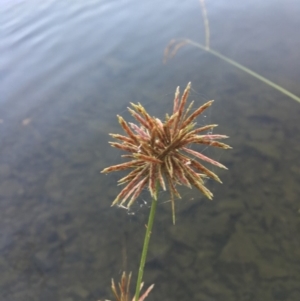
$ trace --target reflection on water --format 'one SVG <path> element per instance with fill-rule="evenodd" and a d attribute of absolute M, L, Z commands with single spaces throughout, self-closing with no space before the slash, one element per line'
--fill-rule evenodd
<path fill-rule="evenodd" d="M 146 284 L 157 283 L 149 299 L 184 300 L 299 300 L 300 292 L 299 189 L 300 172 L 298 155 L 300 150 L 299 104 L 208 54 L 191 47 L 184 48 L 166 65 L 162 64 L 163 49 L 172 38 L 185 37 L 200 41 L 204 38 L 200 7 L 197 1 L 72 1 L 31 1 L 7 1 L 1 6 L 0 111 L 1 154 L 0 159 L 0 272 L 1 300 L 94 300 L 110 298 L 110 277 L 118 278 L 123 269 L 136 271 L 149 205 L 142 201 L 129 213 L 109 206 L 121 187 L 116 187 L 117 175 L 102 176 L 100 170 L 119 161 L 119 153 L 107 144 L 109 132 L 118 132 L 116 113 L 124 115 L 129 101 L 140 102 L 155 116 L 163 117 L 162 112 L 170 112 L 174 88 L 192 81 L 194 100 L 203 102 L 212 98 L 216 100 L 210 113 L 208 122 L 221 124 L 218 132 L 231 135 L 230 144 L 235 148 L 229 153 L 215 153 L 216 158 L 230 168 L 229 172 L 219 173 L 224 185 L 208 183 L 216 198 L 210 203 L 193 191 L 177 202 L 177 225 L 172 225 L 169 205 L 162 194 L 155 223 L 145 277 Z M 297 2 L 264 1 L 232 2 L 206 1 L 210 22 L 212 47 L 299 95 L 299 13 L 300 7 Z"/>

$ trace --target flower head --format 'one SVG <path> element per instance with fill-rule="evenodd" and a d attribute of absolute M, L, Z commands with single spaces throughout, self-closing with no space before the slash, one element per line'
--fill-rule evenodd
<path fill-rule="evenodd" d="M 125 272 L 123 272 L 121 279 L 118 286 L 119 287 L 119 291 L 117 288 L 112 278 L 112 290 L 114 295 L 116 299 L 116 301 L 130 301 L 129 287 L 130 285 L 131 277 L 131 273 L 127 276 Z M 152 284 L 140 297 L 138 301 L 144 301 L 144 300 L 148 295 L 153 288 L 154 286 L 154 284 Z M 143 282 L 140 287 L 140 291 L 141 291 L 143 287 Z M 135 297 L 131 300 L 134 301 L 135 301 Z M 110 300 L 106 300 L 104 301 L 108 301 Z"/>
<path fill-rule="evenodd" d="M 110 145 L 130 153 L 122 156 L 130 159 L 130 161 L 109 167 L 102 170 L 102 173 L 130 169 L 132 170 L 128 175 L 119 180 L 119 184 L 127 184 L 113 202 L 112 205 L 118 204 L 122 205 L 126 203 L 128 209 L 137 198 L 145 187 L 148 187 L 151 195 L 156 201 L 157 197 L 157 190 L 159 186 L 164 190 L 169 189 L 171 195 L 171 199 L 173 216 L 173 223 L 175 220 L 174 197 L 182 198 L 176 188 L 176 185 L 184 185 L 190 188 L 194 186 L 210 199 L 214 196 L 204 185 L 204 178 L 211 178 L 221 183 L 221 181 L 217 175 L 200 163 L 197 159 L 200 159 L 221 168 L 226 168 L 224 165 L 200 153 L 189 148 L 190 144 L 199 144 L 226 149 L 232 148 L 228 145 L 216 140 L 228 138 L 226 135 L 212 134 L 205 134 L 207 130 L 211 130 L 218 125 L 214 124 L 208 125 L 197 128 L 195 120 L 204 110 L 211 106 L 212 100 L 207 102 L 191 113 L 193 102 L 185 109 L 187 100 L 191 86 L 189 82 L 181 98 L 180 97 L 179 87 L 177 87 L 174 100 L 173 113 L 171 116 L 167 115 L 164 122 L 157 118 L 151 117 L 140 103 L 136 104 L 131 103 L 132 108 L 128 108 L 129 111 L 139 124 L 128 123 L 120 116 L 118 116 L 119 123 L 127 135 L 125 136 L 118 134 L 109 134 L 114 138 L 121 142 L 110 142 Z"/>

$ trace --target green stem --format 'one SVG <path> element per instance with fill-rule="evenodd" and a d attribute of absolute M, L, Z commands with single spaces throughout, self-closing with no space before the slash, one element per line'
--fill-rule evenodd
<path fill-rule="evenodd" d="M 215 56 L 223 60 L 232 65 L 245 72 L 261 81 L 277 90 L 295 100 L 300 103 L 300 98 L 296 95 L 287 90 L 271 81 L 255 72 L 231 59 L 210 48 L 208 48 L 200 44 L 190 40 L 186 40 L 186 42 L 192 45 L 210 53 Z"/>
<path fill-rule="evenodd" d="M 150 238 L 154 219 L 156 208 L 157 202 L 156 198 L 152 200 L 151 208 L 148 220 L 148 224 L 146 228 L 146 232 L 144 240 L 143 248 L 141 258 L 139 269 L 137 282 L 135 296 L 135 301 L 139 301 L 140 288 L 142 281 L 147 254 Z"/>

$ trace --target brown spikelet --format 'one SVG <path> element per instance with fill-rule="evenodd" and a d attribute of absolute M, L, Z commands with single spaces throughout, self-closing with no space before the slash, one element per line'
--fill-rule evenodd
<path fill-rule="evenodd" d="M 195 118 L 200 115 L 203 111 L 212 105 L 213 101 L 214 100 L 212 100 L 208 102 L 203 105 L 196 110 L 187 118 L 185 120 L 182 125 L 182 129 L 183 128 L 189 124 L 191 124 Z"/>
<path fill-rule="evenodd" d="M 164 53 L 164 57 L 163 61 L 164 65 L 166 63 L 168 59 L 170 59 L 175 56 L 179 49 L 189 43 L 189 40 L 178 40 L 174 39 L 172 40 L 171 40 L 165 49 Z"/>

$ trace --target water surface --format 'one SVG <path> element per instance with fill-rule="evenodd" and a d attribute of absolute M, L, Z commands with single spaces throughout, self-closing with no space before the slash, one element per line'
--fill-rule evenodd
<path fill-rule="evenodd" d="M 173 94 L 177 85 L 183 87 L 192 80 L 192 97 L 200 106 L 205 100 L 216 99 L 212 108 L 199 123 L 219 123 L 219 128 L 215 132 L 228 134 L 234 150 L 221 152 L 210 150 L 207 154 L 227 165 L 230 171 L 216 170 L 224 184 L 207 183 L 215 196 L 211 203 L 195 191 L 184 193 L 184 198 L 176 203 L 177 224 L 172 226 L 170 205 L 167 196 L 161 193 L 145 275 L 145 283 L 156 285 L 148 300 L 300 300 L 300 262 L 300 209 L 299 200 L 300 104 L 203 51 L 190 47 L 183 48 L 165 66 L 162 62 L 164 49 L 171 39 L 184 37 L 204 42 L 204 30 L 198 1 L 56 1 L 3 1 L 0 10 L 1 43 L 0 74 L 0 229 L 0 299 L 8 301 L 87 300 L 111 299 L 110 278 L 118 279 L 124 269 L 132 270 L 135 279 L 149 207 L 147 192 L 130 213 L 109 206 L 120 188 L 115 185 L 120 175 L 103 175 L 98 172 L 105 167 L 119 162 L 120 153 L 108 146 L 109 132 L 121 132 L 115 114 L 127 115 L 126 108 L 130 102 L 141 102 L 151 114 L 160 117 L 171 110 Z M 261 74 L 299 96 L 300 60 L 299 18 L 300 4 L 293 0 L 284 2 L 278 1 L 206 1 L 211 33 L 211 46 L 216 50 Z"/>

